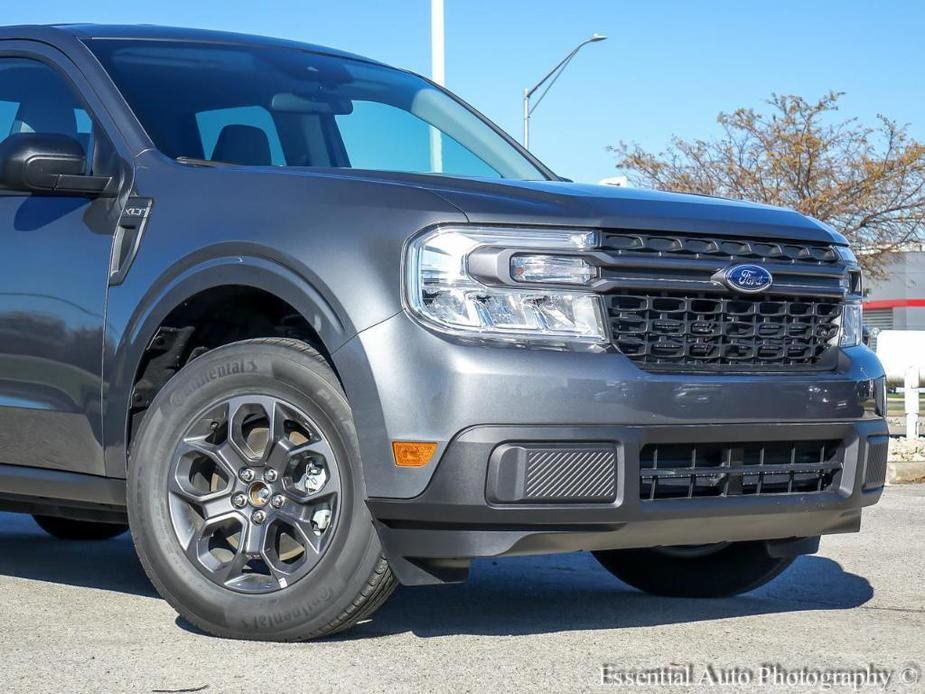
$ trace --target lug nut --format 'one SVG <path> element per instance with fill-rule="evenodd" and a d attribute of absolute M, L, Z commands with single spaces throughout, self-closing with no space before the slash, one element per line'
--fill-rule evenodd
<path fill-rule="evenodd" d="M 267 469 L 264 474 L 264 480 L 269 483 L 275 482 L 278 478 L 278 473 L 273 469 Z"/>
<path fill-rule="evenodd" d="M 262 524 L 266 519 L 266 513 L 261 510 L 257 510 L 252 514 L 251 519 L 255 524 Z"/>
<path fill-rule="evenodd" d="M 240 479 L 245 482 L 250 482 L 254 480 L 255 475 L 253 470 L 249 468 L 242 468 L 239 473 Z"/>
<path fill-rule="evenodd" d="M 247 500 L 246 496 L 242 493 L 236 493 L 232 498 L 232 502 L 235 507 L 239 508 L 243 508 L 247 504 Z"/>
<path fill-rule="evenodd" d="M 282 507 L 285 502 L 285 498 L 280 494 L 276 494 L 271 499 L 271 504 L 274 508 L 278 509 Z"/>

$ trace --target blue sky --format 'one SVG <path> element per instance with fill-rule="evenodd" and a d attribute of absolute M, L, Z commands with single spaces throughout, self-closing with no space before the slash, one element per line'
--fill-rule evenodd
<path fill-rule="evenodd" d="M 917 1 L 803 0 L 630 3 L 615 0 L 447 0 L 447 85 L 519 139 L 522 90 L 552 68 L 575 44 L 596 31 L 610 36 L 608 41 L 586 47 L 535 113 L 531 134 L 533 151 L 559 174 L 587 182 L 617 173 L 605 146 L 627 139 L 652 149 L 662 149 L 672 134 L 702 138 L 716 132 L 715 114 L 741 106 L 759 106 L 772 92 L 800 94 L 812 99 L 830 89 L 846 92 L 841 113 L 872 123 L 879 112 L 907 124 L 915 136 L 925 140 L 925 3 Z M 160 0 L 156 3 L 131 3 L 100 0 L 45 0 L 39 3 L 7 3 L 1 17 L 6 24 L 81 21 L 167 24 L 249 32 L 291 38 L 345 49 L 425 74 L 429 73 L 429 0 L 316 0 L 245 2 L 206 0 Z"/>

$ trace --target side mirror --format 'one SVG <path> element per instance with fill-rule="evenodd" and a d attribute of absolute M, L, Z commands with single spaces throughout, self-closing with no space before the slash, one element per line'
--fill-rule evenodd
<path fill-rule="evenodd" d="M 61 134 L 18 133 L 10 136 L 0 144 L 0 186 L 8 190 L 47 194 L 67 194 L 100 197 L 108 195 L 112 182 L 110 177 L 86 175 L 86 155 L 80 143 L 73 138 Z"/>

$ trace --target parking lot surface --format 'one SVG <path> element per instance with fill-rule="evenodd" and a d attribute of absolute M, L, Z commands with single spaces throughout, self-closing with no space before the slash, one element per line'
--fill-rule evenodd
<path fill-rule="evenodd" d="M 127 536 L 103 543 L 64 543 L 44 535 L 28 516 L 0 514 L 0 683 L 9 692 L 225 692 L 402 691 L 619 690 L 627 687 L 602 685 L 602 666 L 609 665 L 617 671 L 689 667 L 694 679 L 690 686 L 640 687 L 635 690 L 694 691 L 713 673 L 741 679 L 721 691 L 754 691 L 762 665 L 778 665 L 785 671 L 882 668 L 895 674 L 886 691 L 925 692 L 925 683 L 906 683 L 925 662 L 925 485 L 888 488 L 881 503 L 866 512 L 862 534 L 824 537 L 819 555 L 801 558 L 781 578 L 747 596 L 711 601 L 652 598 L 617 582 L 587 554 L 477 562 L 468 585 L 400 589 L 372 619 L 334 640 L 301 644 L 263 644 L 211 639 L 180 621 L 147 582 Z M 763 691 L 817 691 L 804 683 L 788 687 L 780 674 Z"/>

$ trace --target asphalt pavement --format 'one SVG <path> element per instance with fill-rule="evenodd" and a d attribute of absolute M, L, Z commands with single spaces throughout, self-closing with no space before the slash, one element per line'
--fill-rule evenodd
<path fill-rule="evenodd" d="M 881 503 L 866 513 L 862 533 L 825 537 L 819 555 L 800 558 L 784 575 L 762 589 L 737 598 L 708 601 L 654 598 L 635 591 L 613 579 L 587 554 L 481 561 L 474 566 L 470 583 L 454 586 L 400 589 L 380 612 L 347 634 L 327 641 L 298 644 L 263 644 L 213 639 L 184 624 L 155 593 L 143 573 L 127 536 L 102 543 L 66 543 L 46 537 L 28 516 L 0 514 L 0 686 L 4 692 L 257 692 L 372 691 L 497 692 L 547 689 L 554 691 L 823 691 L 823 677 L 842 678 L 830 691 L 855 691 L 840 673 L 849 672 L 861 691 L 924 692 L 921 669 L 925 664 L 925 485 L 888 488 Z M 634 678 L 645 685 L 620 684 Z M 658 685 L 674 679 L 680 686 Z"/>

